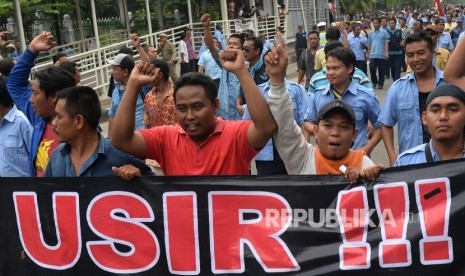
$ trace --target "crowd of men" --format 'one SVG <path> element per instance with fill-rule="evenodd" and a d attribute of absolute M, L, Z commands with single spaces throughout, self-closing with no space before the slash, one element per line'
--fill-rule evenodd
<path fill-rule="evenodd" d="M 262 36 L 231 34 L 226 40 L 219 25 L 211 32 L 210 14 L 201 17 L 204 34 L 204 46 L 197 54 L 191 41 L 192 29 L 185 29 L 177 49 L 164 33 L 159 34 L 157 46 L 143 45 L 135 32 L 129 37 L 134 48 L 122 48 L 114 58 L 106 60 L 112 67 L 112 79 L 108 94 L 111 98 L 108 135 L 102 135 L 99 124 L 102 113 L 98 95 L 92 88 L 80 85 L 79 68 L 68 60 L 34 73 L 34 81 L 30 84 L 28 78 L 37 55 L 54 47 L 55 41 L 50 33 L 44 32 L 33 39 L 17 59 L 8 75 L 0 77 L 0 176 L 118 176 L 126 180 L 143 175 L 161 174 L 168 175 L 249 175 L 251 161 L 255 160 L 258 174 L 340 174 L 341 164 L 347 167 L 343 174 L 353 183 L 360 177 L 376 178 L 384 166 L 397 166 L 464 158 L 465 124 L 465 65 L 448 60 L 465 61 L 465 42 L 461 42 L 463 13 L 434 18 L 419 27 L 415 13 L 410 17 L 388 15 L 348 23 L 336 22 L 329 27 L 323 22 L 307 33 L 301 25 L 296 36 L 295 50 L 298 63 L 298 81 L 287 79 L 289 52 L 283 35 L 278 28 L 273 43 Z M 384 143 L 390 164 L 375 164 L 369 156 L 382 139 Z M 377 92 L 384 87 L 386 77 L 394 79 L 383 104 L 379 104 Z M 397 124 L 399 149 L 394 148 L 394 130 Z M 137 64 L 133 56 L 135 49 L 142 60 Z M 179 61 L 181 75 L 177 77 L 176 66 Z M 0 43 L 4 46 L 9 42 L 2 39 Z M 312 135 L 316 143 L 310 143 Z"/>

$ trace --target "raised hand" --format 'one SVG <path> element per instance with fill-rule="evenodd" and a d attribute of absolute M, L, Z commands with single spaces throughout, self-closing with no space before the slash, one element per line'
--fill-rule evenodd
<path fill-rule="evenodd" d="M 276 36 L 277 36 L 278 43 L 277 47 L 272 47 L 270 51 L 264 58 L 266 66 L 266 72 L 270 78 L 271 83 L 283 83 L 285 76 L 288 63 L 288 54 L 285 47 L 284 40 L 283 36 L 281 32 L 277 32 Z"/>
<path fill-rule="evenodd" d="M 37 54 L 38 53 L 42 51 L 47 51 L 53 48 L 56 44 L 56 42 L 54 38 L 50 32 L 48 32 L 44 31 L 33 39 L 30 43 L 28 47 L 30 51 Z"/>
<path fill-rule="evenodd" d="M 0 46 L 4 46 L 8 45 L 9 41 L 5 39 L 4 41 L 4 34 L 5 36 L 6 32 L 0 32 Z"/>
<path fill-rule="evenodd" d="M 157 83 L 162 79 L 162 75 L 159 69 L 149 62 L 142 61 L 136 66 L 135 66 L 131 73 L 130 77 L 128 81 L 128 85 L 135 85 L 141 87 L 147 85 L 153 85 Z"/>
<path fill-rule="evenodd" d="M 245 65 L 245 61 L 244 56 L 242 50 L 238 49 L 228 49 L 219 54 L 219 59 L 222 66 L 222 67 L 231 72 L 237 75 L 242 70 L 247 70 Z"/>
<path fill-rule="evenodd" d="M 130 39 L 134 47 L 137 48 L 141 46 L 140 38 L 139 37 L 136 33 L 132 33 L 131 35 L 130 33 Z"/>
<path fill-rule="evenodd" d="M 211 16 L 207 13 L 208 14 L 204 14 L 201 18 L 200 20 L 203 26 L 209 27 L 211 19 Z"/>

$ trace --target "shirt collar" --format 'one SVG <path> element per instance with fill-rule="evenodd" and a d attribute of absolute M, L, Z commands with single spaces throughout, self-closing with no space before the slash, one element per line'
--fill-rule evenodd
<path fill-rule="evenodd" d="M 350 93 L 354 95 L 357 95 L 358 93 L 357 87 L 355 82 L 352 79 L 349 86 L 347 89 L 347 90 L 340 94 L 342 98 L 342 96 L 347 92 Z M 332 93 L 332 86 L 330 85 L 328 85 L 323 93 L 328 94 Z"/>
<path fill-rule="evenodd" d="M 13 105 L 13 106 L 8 113 L 4 116 L 3 120 L 10 121 L 8 122 L 13 122 L 16 116 L 17 116 L 18 110 L 16 106 L 17 105 Z"/>
<path fill-rule="evenodd" d="M 443 72 L 434 66 L 433 67 L 435 71 L 435 85 L 436 87 L 439 83 L 440 82 L 444 80 L 443 76 Z M 415 78 L 415 74 L 412 70 L 412 73 L 408 75 L 408 80 L 411 81 L 413 81 L 412 80 L 416 82 Z"/>
<path fill-rule="evenodd" d="M 104 156 L 109 151 L 110 145 L 109 141 L 100 133 L 102 132 L 98 132 L 99 138 L 99 143 L 97 148 L 93 155 L 97 154 L 100 155 L 100 154 Z M 70 153 L 70 148 L 69 144 L 64 144 L 64 146 L 60 149 L 60 153 L 63 157 L 64 156 Z"/>

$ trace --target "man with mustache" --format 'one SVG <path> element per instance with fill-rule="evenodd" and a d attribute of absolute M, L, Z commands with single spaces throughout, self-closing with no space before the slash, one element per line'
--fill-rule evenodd
<path fill-rule="evenodd" d="M 422 112 L 422 122 L 426 127 L 431 136 L 430 141 L 415 147 L 406 151 L 399 156 L 396 162 L 396 166 L 443 161 L 455 159 L 460 159 L 465 157 L 463 150 L 464 141 L 465 119 L 465 92 L 458 87 L 452 84 L 441 84 L 434 89 L 429 95 L 426 102 L 426 110 Z"/>

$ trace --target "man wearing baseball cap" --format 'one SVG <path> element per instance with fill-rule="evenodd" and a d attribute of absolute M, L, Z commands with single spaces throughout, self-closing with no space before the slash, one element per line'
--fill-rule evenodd
<path fill-rule="evenodd" d="M 177 60 L 177 53 L 175 47 L 172 43 L 168 41 L 168 37 L 166 33 L 160 33 L 159 36 L 160 43 L 156 51 L 158 51 L 157 52 L 161 58 L 163 60 L 168 64 L 170 72 L 170 76 L 173 82 L 177 81 L 177 76 L 175 68 L 175 64 Z"/>
<path fill-rule="evenodd" d="M 130 75 L 135 65 L 132 57 L 127 54 L 120 53 L 113 58 L 115 59 L 107 59 L 107 63 L 112 64 L 112 75 L 114 79 L 115 83 L 114 89 L 112 93 L 111 103 L 108 115 L 109 115 L 108 138 L 111 138 L 111 132 L 113 124 L 113 120 L 127 87 L 127 83 Z M 135 129 L 144 129 L 144 100 L 145 96 L 143 97 L 144 94 L 140 93 L 137 100 L 136 110 Z"/>
<path fill-rule="evenodd" d="M 427 143 L 422 144 L 406 151 L 397 157 L 396 166 L 443 161 L 448 160 L 464 158 L 463 145 L 464 147 L 465 113 L 465 92 L 453 84 L 446 83 L 438 86 L 431 92 L 426 101 L 427 106 L 425 111 L 422 114 L 422 121 L 431 135 L 431 140 Z"/>

